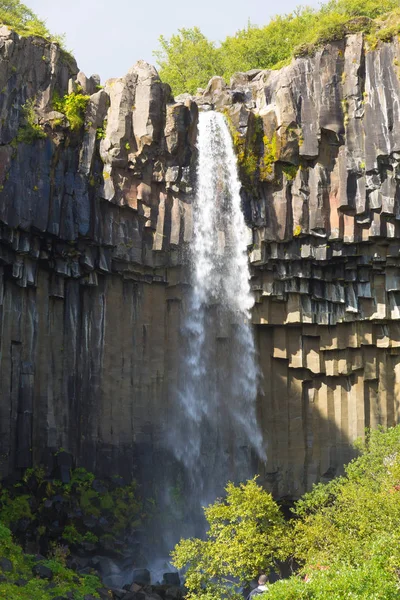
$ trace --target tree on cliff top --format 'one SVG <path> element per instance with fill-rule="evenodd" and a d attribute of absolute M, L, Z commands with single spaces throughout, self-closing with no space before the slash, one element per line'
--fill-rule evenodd
<path fill-rule="evenodd" d="M 290 61 L 291 57 L 297 52 L 331 40 L 341 39 L 345 35 L 347 22 L 356 17 L 366 17 L 372 20 L 397 10 L 395 21 L 399 21 L 400 0 L 331 0 L 318 10 L 302 5 L 289 14 L 273 17 L 267 25 L 260 27 L 250 24 L 232 36 L 228 36 L 218 47 L 206 38 L 198 28 L 180 30 L 168 40 L 162 35 L 159 39 L 161 49 L 154 52 L 160 67 L 160 78 L 170 84 L 174 93 L 179 94 L 183 92 L 195 93 L 198 87 L 204 87 L 213 75 L 223 75 L 226 81 L 236 72 L 254 69 L 266 69 L 277 68 Z M 351 24 L 351 31 L 374 29 L 375 25 L 361 19 Z M 396 26 L 392 33 L 400 32 L 400 27 Z"/>
<path fill-rule="evenodd" d="M 193 93 L 200 87 L 204 87 L 212 76 L 222 74 L 222 69 L 217 51 L 214 43 L 209 41 L 196 26 L 195 27 L 191 29 L 182 28 L 168 40 L 164 36 L 160 36 L 159 41 L 161 49 L 154 52 L 158 62 L 163 79 L 169 84 L 175 93 L 180 93 L 186 91 Z"/>
<path fill-rule="evenodd" d="M 33 35 L 42 37 L 50 41 L 58 43 L 63 46 L 63 36 L 55 36 L 50 33 L 46 26 L 44 21 L 40 19 L 36 14 L 18 0 L 0 0 L 0 24 L 6 25 L 21 35 Z"/>

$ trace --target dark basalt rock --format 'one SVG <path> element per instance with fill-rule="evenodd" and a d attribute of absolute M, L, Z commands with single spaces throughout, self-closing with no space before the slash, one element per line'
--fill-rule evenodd
<path fill-rule="evenodd" d="M 6 557 L 1 557 L 0 560 L 0 570 L 4 572 L 12 572 L 13 570 L 13 565 L 10 559 L 4 558 Z"/>
<path fill-rule="evenodd" d="M 53 573 L 51 569 L 43 565 L 39 564 L 32 566 L 32 574 L 42 579 L 46 579 L 50 580 L 53 579 Z"/>
<path fill-rule="evenodd" d="M 165 585 L 174 586 L 178 586 L 178 588 L 181 584 L 179 574 L 175 572 L 170 572 L 172 573 L 164 573 L 163 576 L 163 582 Z"/>
<path fill-rule="evenodd" d="M 127 592 L 123 589 L 111 588 L 112 594 L 113 592 L 113 597 L 117 599 L 117 600 L 121 600 L 124 598 L 125 598 Z"/>
<path fill-rule="evenodd" d="M 133 571 L 132 578 L 132 583 L 138 584 L 142 586 L 150 585 L 151 581 L 151 575 L 149 570 L 144 568 L 142 569 L 136 569 Z"/>

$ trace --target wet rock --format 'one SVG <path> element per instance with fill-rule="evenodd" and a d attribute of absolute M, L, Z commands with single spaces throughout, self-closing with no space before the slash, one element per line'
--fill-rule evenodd
<path fill-rule="evenodd" d="M 13 565 L 10 559 L 4 558 L 6 557 L 1 557 L 0 560 L 0 569 L 3 573 L 6 572 L 12 572 L 13 570 Z"/>
<path fill-rule="evenodd" d="M 180 580 L 179 574 L 176 572 L 172 572 L 168 573 L 164 573 L 163 576 L 163 583 L 166 585 L 174 586 L 178 586 L 179 587 L 181 583 Z"/>
<path fill-rule="evenodd" d="M 53 580 L 53 573 L 51 569 L 43 565 L 37 564 L 32 567 L 32 571 L 33 575 L 43 579 Z"/>
<path fill-rule="evenodd" d="M 141 585 L 142 586 L 150 585 L 151 581 L 151 577 L 150 572 L 148 569 L 136 569 L 133 571 L 132 578 L 132 583 Z"/>
<path fill-rule="evenodd" d="M 106 588 L 101 588 L 97 590 L 98 595 L 99 593 L 100 600 L 111 600 L 112 598 L 112 594 L 111 590 L 105 589 Z"/>
<path fill-rule="evenodd" d="M 166 589 L 165 599 L 168 600 L 182 600 L 183 597 L 184 599 L 185 593 L 185 589 L 179 586 L 168 586 L 167 591 Z"/>
<path fill-rule="evenodd" d="M 98 493 L 103 494 L 107 492 L 107 488 L 103 482 L 99 480 L 95 479 L 92 484 L 92 489 Z"/>
<path fill-rule="evenodd" d="M 112 593 L 114 598 L 118 600 L 122 600 L 126 595 L 126 590 L 122 589 L 115 588 L 111 588 Z"/>

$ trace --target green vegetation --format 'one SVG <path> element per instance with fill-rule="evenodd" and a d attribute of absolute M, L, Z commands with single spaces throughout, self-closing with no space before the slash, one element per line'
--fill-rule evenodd
<path fill-rule="evenodd" d="M 277 149 L 277 141 L 275 134 L 270 141 L 263 133 L 263 125 L 261 116 L 252 114 L 251 120 L 249 124 L 246 137 L 244 137 L 238 132 L 233 123 L 228 109 L 225 109 L 224 113 L 232 138 L 233 143 L 237 157 L 240 179 L 245 188 L 255 193 L 258 181 L 272 181 L 274 177 L 274 163 L 278 160 Z"/>
<path fill-rule="evenodd" d="M 385 431 L 380 430 L 367 433 L 365 441 L 357 445 L 361 455 L 346 466 L 345 475 L 325 484 L 318 484 L 295 504 L 292 519 L 285 523 L 278 507 L 269 495 L 253 480 L 239 486 L 228 484 L 226 501 L 220 500 L 206 509 L 205 514 L 210 526 L 206 541 L 194 539 L 181 541 L 174 550 L 173 559 L 179 568 L 189 563 L 187 582 L 190 600 L 207 600 L 225 598 L 238 599 L 238 587 L 263 571 L 266 572 L 281 559 L 294 560 L 300 565 L 299 571 L 290 578 L 270 585 L 264 599 L 283 600 L 316 599 L 320 600 L 365 599 L 394 599 L 400 597 L 400 426 Z"/>
<path fill-rule="evenodd" d="M 104 124 L 102 127 L 98 127 L 96 130 L 96 139 L 99 140 L 105 139 L 106 135 L 106 129 Z"/>
<path fill-rule="evenodd" d="M 261 69 L 276 68 L 288 63 L 294 55 L 312 52 L 315 47 L 326 42 L 343 38 L 346 33 L 360 31 L 369 32 L 369 41 L 372 46 L 379 39 L 389 39 L 400 31 L 400 0 L 383 0 L 379 3 L 373 0 L 331 0 L 317 9 L 303 6 L 288 14 L 272 18 L 268 24 L 262 27 L 251 24 L 224 40 L 219 47 L 207 39 L 197 27 L 190 29 L 181 29 L 169 39 L 159 37 L 160 49 L 154 52 L 160 67 L 160 75 L 162 80 L 170 84 L 175 94 L 186 92 L 195 93 L 198 88 L 204 88 L 213 75 L 221 75 L 228 81 L 233 73 L 257 68 Z"/>
<path fill-rule="evenodd" d="M 26 102 L 22 107 L 22 112 L 23 122 L 20 126 L 17 135 L 17 142 L 32 143 L 36 140 L 46 138 L 46 134 L 37 122 L 37 118 L 34 109 L 35 101 L 32 99 Z"/>
<path fill-rule="evenodd" d="M 295 178 L 299 169 L 299 167 L 291 164 L 282 164 L 282 171 L 285 175 L 287 181 L 293 181 Z"/>
<path fill-rule="evenodd" d="M 63 97 L 61 99 L 58 94 L 54 94 L 53 101 L 53 109 L 64 114 L 65 114 L 70 124 L 71 130 L 79 130 L 84 124 L 85 113 L 90 96 L 74 92 Z"/>
<path fill-rule="evenodd" d="M 269 179 L 274 172 L 274 164 L 277 160 L 277 142 L 276 135 L 275 133 L 270 141 L 267 136 L 263 135 L 263 156 L 261 160 L 260 169 L 260 180 L 265 181 Z"/>
<path fill-rule="evenodd" d="M 25 36 L 32 35 L 42 37 L 51 42 L 57 42 L 62 48 L 64 43 L 64 36 L 54 35 L 50 33 L 46 26 L 44 21 L 40 19 L 36 14 L 18 0 L 0 0 L 0 23 L 8 26 L 19 34 Z"/>
<path fill-rule="evenodd" d="M 206 540 L 195 539 L 183 540 L 177 545 L 173 553 L 173 562 L 179 569 L 189 563 L 185 584 L 189 591 L 187 600 L 221 598 L 227 593 L 229 598 L 242 598 L 239 590 L 240 582 L 250 579 L 260 570 L 274 564 L 275 559 L 281 557 L 280 540 L 286 527 L 283 516 L 271 496 L 260 487 L 254 479 L 238 486 L 229 483 L 226 488 L 227 495 L 225 500 L 218 500 L 204 510 L 209 527 Z"/>
<path fill-rule="evenodd" d="M 196 92 L 197 88 L 205 86 L 211 77 L 222 73 L 222 65 L 219 58 L 219 54 L 214 43 L 209 41 L 195 26 L 193 29 L 181 29 L 168 40 L 164 36 L 160 36 L 159 41 L 161 49 L 154 52 L 160 67 L 160 76 L 164 82 L 169 83 L 174 93 L 177 94 L 188 91 L 192 93 Z"/>
<path fill-rule="evenodd" d="M 118 480 L 102 481 L 96 480 L 93 474 L 82 468 L 73 469 L 69 483 L 45 478 L 43 469 L 27 469 L 22 482 L 8 488 L 0 486 L 0 522 L 12 529 L 22 518 L 27 524 L 19 541 L 23 542 L 28 532 L 32 539 L 51 539 L 55 542 L 76 547 L 87 544 L 95 544 L 100 549 L 118 541 L 121 545 L 136 528 L 140 527 L 147 516 L 142 503 L 139 499 L 136 482 L 122 485 Z M 55 534 L 52 528 L 52 520 L 53 503 L 61 501 L 63 505 L 59 509 L 65 517 L 61 520 L 64 524 Z M 87 519 L 94 522 L 96 534 L 86 528 Z"/>
<path fill-rule="evenodd" d="M 90 575 L 79 576 L 73 571 L 65 567 L 62 557 L 36 562 L 33 556 L 24 554 L 21 548 L 13 540 L 10 530 L 0 522 L 0 556 L 10 560 L 12 564 L 12 571 L 5 573 L 6 581 L 0 582 L 0 598 L 6 600 L 30 600 L 34 599 L 51 600 L 59 595 L 65 597 L 68 592 L 72 592 L 74 600 L 83 600 L 84 596 L 91 594 L 95 597 L 99 597 L 97 590 L 102 587 L 100 581 L 96 576 Z M 36 578 L 32 572 L 32 568 L 36 563 L 52 569 L 54 587 L 49 588 L 49 580 Z M 27 583 L 23 586 L 19 586 L 14 583 L 23 578 Z"/>

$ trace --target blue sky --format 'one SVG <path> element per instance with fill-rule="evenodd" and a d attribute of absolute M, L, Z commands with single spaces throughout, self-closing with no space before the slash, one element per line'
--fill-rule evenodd
<path fill-rule="evenodd" d="M 207 37 L 217 42 L 245 27 L 249 19 L 252 23 L 260 25 L 266 24 L 272 15 L 291 12 L 300 2 L 294 0 L 282 0 L 278 2 L 255 0 L 156 0 L 113 0 L 25 0 L 27 5 L 46 21 L 48 28 L 55 33 L 66 33 L 66 46 L 72 50 L 80 68 L 88 76 L 96 72 L 101 76 L 102 82 L 111 77 L 123 76 L 138 59 L 143 59 L 151 63 L 157 64 L 151 52 L 158 47 L 158 38 L 161 34 L 168 37 L 180 28 L 198 26 Z M 319 6 L 320 2 L 310 1 L 305 3 L 312 6 Z"/>

